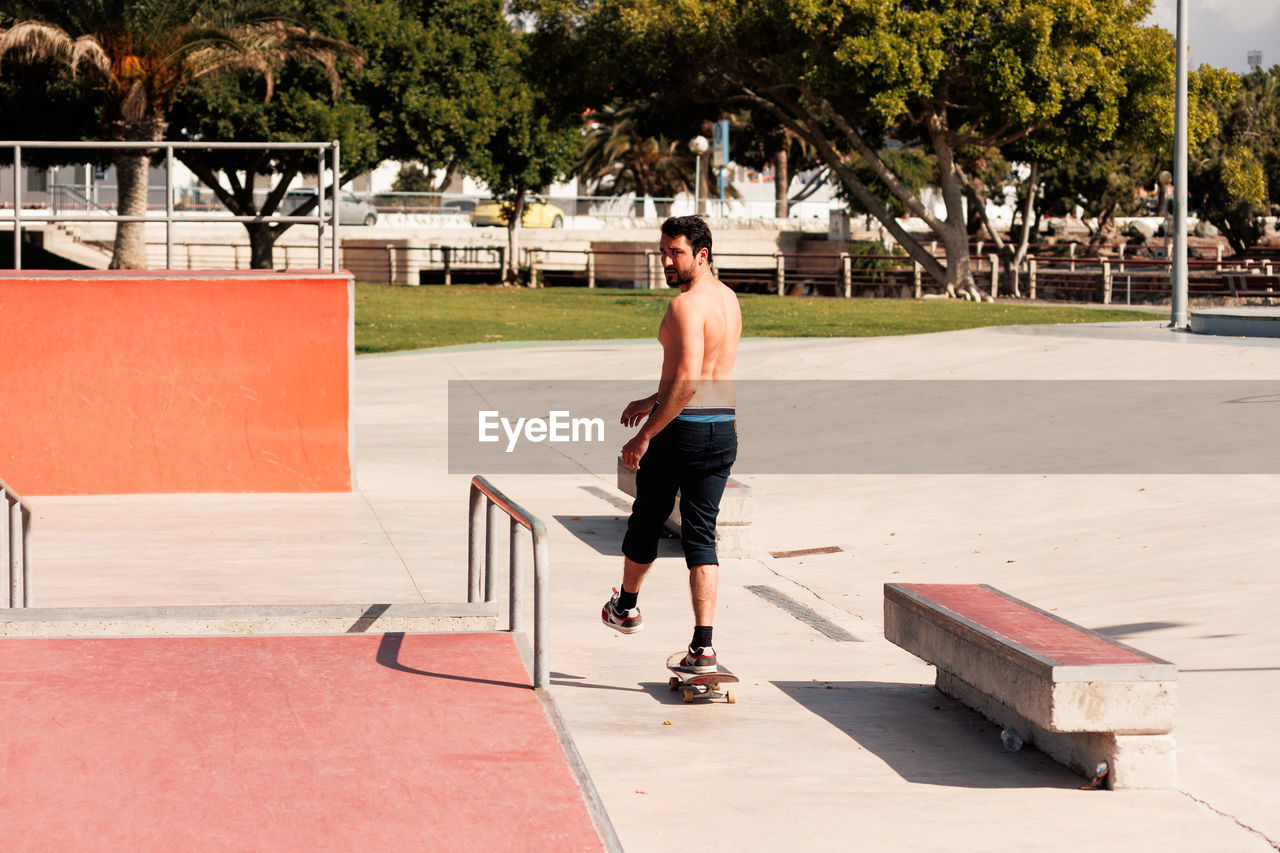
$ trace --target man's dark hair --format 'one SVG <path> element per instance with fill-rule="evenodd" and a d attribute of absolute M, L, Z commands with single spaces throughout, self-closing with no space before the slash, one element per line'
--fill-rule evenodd
<path fill-rule="evenodd" d="M 694 257 L 704 247 L 707 251 L 707 257 L 709 265 L 712 258 L 712 236 L 709 228 L 706 223 L 701 217 L 694 215 L 689 216 L 671 217 L 665 220 L 661 227 L 661 232 L 671 238 L 683 236 L 689 241 Z"/>

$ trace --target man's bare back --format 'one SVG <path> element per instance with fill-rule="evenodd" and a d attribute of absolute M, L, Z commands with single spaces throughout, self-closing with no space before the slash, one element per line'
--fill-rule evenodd
<path fill-rule="evenodd" d="M 741 314 L 736 294 L 713 275 L 707 253 L 693 253 L 687 237 L 670 237 L 664 234 L 659 245 L 667 283 L 679 286 L 682 292 L 672 300 L 660 325 L 658 335 L 664 354 L 658 393 L 628 404 L 621 418 L 623 425 L 633 427 L 645 421 L 643 429 L 622 449 L 623 464 L 637 469 L 650 440 L 689 406 L 734 406 L 733 369 L 741 333 Z"/>

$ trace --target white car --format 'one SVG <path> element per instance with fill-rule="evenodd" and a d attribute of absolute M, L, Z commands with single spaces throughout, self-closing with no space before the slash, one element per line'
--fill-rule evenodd
<path fill-rule="evenodd" d="M 357 198 L 352 192 L 343 190 L 340 194 L 341 202 L 339 209 L 339 224 L 344 226 L 349 225 L 358 225 L 371 226 L 377 223 L 377 210 L 370 204 Z M 289 215 L 306 203 L 315 199 L 315 190 L 295 190 L 287 193 L 280 207 L 281 211 Z M 315 215 L 314 206 L 306 215 Z M 326 202 L 331 204 L 331 198 L 326 193 Z"/>

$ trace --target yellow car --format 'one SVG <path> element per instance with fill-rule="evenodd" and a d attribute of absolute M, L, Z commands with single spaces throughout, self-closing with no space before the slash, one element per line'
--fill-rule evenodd
<path fill-rule="evenodd" d="M 522 227 L 537 228 L 563 228 L 565 216 L 563 210 L 540 196 L 527 196 L 521 221 Z M 470 223 L 475 226 L 507 226 L 507 218 L 503 209 L 503 202 L 496 200 L 487 200 L 477 204 L 470 214 Z"/>

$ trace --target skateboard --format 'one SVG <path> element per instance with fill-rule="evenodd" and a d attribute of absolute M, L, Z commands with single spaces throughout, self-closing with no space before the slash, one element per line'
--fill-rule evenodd
<path fill-rule="evenodd" d="M 695 697 L 716 697 L 723 696 L 729 704 L 735 704 L 737 700 L 736 689 L 722 690 L 722 684 L 739 683 L 738 677 L 722 666 L 718 666 L 717 671 L 713 673 L 698 673 L 679 665 L 687 652 L 681 651 L 668 657 L 666 667 L 674 674 L 668 681 L 670 691 L 682 690 L 684 703 L 691 703 Z"/>

